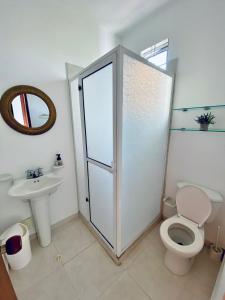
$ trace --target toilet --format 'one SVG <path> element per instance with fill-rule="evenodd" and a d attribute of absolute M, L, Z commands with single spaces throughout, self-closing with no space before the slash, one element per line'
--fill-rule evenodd
<path fill-rule="evenodd" d="M 186 182 L 178 182 L 177 187 L 178 189 L 176 195 L 177 215 L 169 218 L 162 223 L 160 227 L 160 235 L 163 243 L 167 250 L 165 256 L 165 264 L 169 270 L 178 275 L 184 275 L 189 271 L 193 263 L 195 257 L 202 249 L 204 245 L 204 224 L 213 221 L 223 201 L 222 196 L 217 192 L 201 186 Z"/>

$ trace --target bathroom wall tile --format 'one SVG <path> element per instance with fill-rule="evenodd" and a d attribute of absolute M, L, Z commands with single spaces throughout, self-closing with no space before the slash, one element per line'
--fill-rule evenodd
<path fill-rule="evenodd" d="M 35 285 L 30 288 L 24 292 L 18 295 L 18 300 L 74 300 L 79 300 L 78 296 L 76 294 L 75 290 L 72 285 L 66 273 L 63 269 L 63 268 L 59 270 L 61 271 L 54 272 L 49 275 L 41 280 Z"/>
<path fill-rule="evenodd" d="M 10 271 L 10 276 L 14 287 L 16 291 L 20 293 L 36 283 L 41 279 L 51 273 L 51 272 L 59 270 L 62 266 L 56 259 L 57 253 L 55 247 L 51 244 L 45 248 L 40 247 L 38 241 L 35 239 L 31 241 L 32 255 L 32 259 L 30 263 L 24 268 L 20 270 L 14 271 Z"/>
<path fill-rule="evenodd" d="M 106 292 L 105 292 L 97 299 L 102 300 L 149 300 L 150 298 L 143 291 L 127 273 L 126 271 L 113 285 L 108 288 Z"/>
<path fill-rule="evenodd" d="M 83 250 L 89 246 L 95 241 L 94 237 L 82 222 L 81 220 L 77 218 L 77 219 L 73 220 L 59 228 L 53 232 L 53 243 L 55 246 L 59 254 L 62 255 L 62 262 L 64 263 L 70 260 Z"/>
<path fill-rule="evenodd" d="M 72 260 L 65 264 L 64 266 L 76 290 L 78 295 L 81 300 L 93 300 L 97 298 L 102 293 L 116 280 L 123 270 L 121 266 L 116 266 L 114 263 L 107 255 L 100 245 L 95 243 L 81 253 Z"/>

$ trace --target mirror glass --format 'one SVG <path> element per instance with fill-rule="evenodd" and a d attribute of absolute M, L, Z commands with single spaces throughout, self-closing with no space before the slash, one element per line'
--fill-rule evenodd
<path fill-rule="evenodd" d="M 39 97 L 35 95 L 27 93 L 21 93 L 12 100 L 11 105 L 12 114 L 15 120 L 22 125 L 28 128 L 37 128 L 42 126 L 48 121 L 49 117 L 49 109 L 46 103 Z"/>

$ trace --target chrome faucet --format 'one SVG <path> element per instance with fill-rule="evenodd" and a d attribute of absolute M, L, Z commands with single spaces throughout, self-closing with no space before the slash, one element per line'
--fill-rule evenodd
<path fill-rule="evenodd" d="M 29 169 L 25 172 L 26 174 L 26 179 L 32 179 L 37 178 L 41 176 L 43 176 L 43 172 L 42 169 L 44 168 L 40 168 L 40 167 L 38 168 L 33 170 Z"/>
<path fill-rule="evenodd" d="M 43 170 L 42 172 L 43 168 L 39 167 L 40 168 L 37 168 L 35 172 L 37 172 L 37 177 L 43 176 Z"/>

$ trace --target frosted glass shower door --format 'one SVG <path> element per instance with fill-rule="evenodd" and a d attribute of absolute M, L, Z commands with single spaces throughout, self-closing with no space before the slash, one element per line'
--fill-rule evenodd
<path fill-rule="evenodd" d="M 113 119 L 113 109 L 114 105 L 113 96 L 113 62 L 111 61 L 107 63 L 90 69 L 81 76 L 82 92 L 83 119 L 84 133 L 86 145 L 86 149 L 85 153 L 87 166 L 87 174 L 89 198 L 90 216 L 90 221 L 98 231 L 113 248 L 114 232 L 113 228 L 114 212 L 113 198 L 114 196 L 114 175 L 113 164 L 114 158 Z"/>
<path fill-rule="evenodd" d="M 83 79 L 84 110 L 85 114 L 86 136 L 87 154 L 88 158 L 102 163 L 108 166 L 111 166 L 113 159 L 113 112 L 112 89 L 112 62 L 110 64 L 104 67 L 88 76 Z"/>

